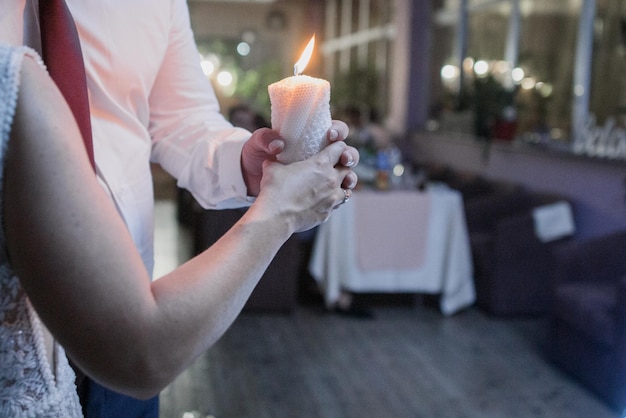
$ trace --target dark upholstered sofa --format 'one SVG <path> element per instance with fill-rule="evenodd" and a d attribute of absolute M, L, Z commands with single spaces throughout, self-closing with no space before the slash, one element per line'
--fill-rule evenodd
<path fill-rule="evenodd" d="M 556 252 L 555 259 L 554 292 L 550 317 L 549 356 L 552 361 L 600 396 L 619 411 L 626 410 L 626 230 L 580 242 L 568 244 Z"/>
<path fill-rule="evenodd" d="M 536 236 L 533 209 L 566 200 L 559 196 L 529 190 L 515 183 L 497 181 L 474 174 L 457 172 L 446 167 L 429 167 L 429 180 L 440 181 L 461 192 L 464 202 L 465 212 L 474 264 L 474 275 L 478 306 L 490 314 L 502 316 L 544 314 L 548 311 L 553 263 L 552 250 L 568 238 L 566 237 L 544 242 Z"/>
<path fill-rule="evenodd" d="M 297 306 L 298 284 L 302 261 L 302 248 L 297 236 L 292 236 L 281 248 L 269 266 L 244 307 L 244 311 L 255 311 L 285 313 L 291 312 Z M 193 227 L 194 253 L 198 254 L 206 249 L 215 242 L 235 224 L 247 209 L 227 209 L 225 210 L 200 210 L 196 213 Z"/>
<path fill-rule="evenodd" d="M 468 201 L 465 206 L 474 264 L 475 281 L 477 296 L 477 305 L 493 315 L 528 315 L 545 314 L 549 307 L 553 268 L 553 250 L 570 237 L 567 236 L 544 242 L 537 236 L 533 210 L 562 201 L 558 196 L 533 192 L 520 188 Z"/>
<path fill-rule="evenodd" d="M 306 242 L 300 238 L 302 234 L 295 234 L 280 249 L 274 259 L 270 264 L 245 305 L 244 311 L 268 312 L 277 313 L 289 313 L 297 306 L 299 279 L 302 273 L 302 266 L 306 255 L 304 250 Z M 240 209 L 210 210 L 202 209 L 190 193 L 179 188 L 177 198 L 177 221 L 190 230 L 193 241 L 193 251 L 195 255 L 205 250 L 215 242 L 234 225 L 245 212 L 246 208 Z"/>

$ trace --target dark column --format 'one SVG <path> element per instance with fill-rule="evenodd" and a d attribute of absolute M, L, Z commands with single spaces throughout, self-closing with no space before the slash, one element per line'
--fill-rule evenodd
<path fill-rule="evenodd" d="M 406 128 L 407 132 L 411 132 L 423 129 L 429 115 L 430 93 L 430 55 L 432 40 L 432 33 L 431 29 L 433 10 L 433 1 L 411 1 L 411 9 L 410 50 L 408 86 L 407 124 Z"/>

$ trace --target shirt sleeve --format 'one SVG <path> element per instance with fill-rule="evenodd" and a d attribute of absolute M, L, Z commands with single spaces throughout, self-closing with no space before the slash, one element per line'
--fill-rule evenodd
<path fill-rule="evenodd" d="M 172 0 L 171 21 L 168 46 L 149 97 L 150 113 L 149 129 L 152 140 L 151 161 L 159 164 L 176 179 L 179 187 L 189 190 L 203 208 L 225 208 L 246 206 L 253 200 L 247 196 L 247 189 L 242 176 L 240 162 L 242 147 L 251 134 L 246 130 L 234 127 L 221 115 L 217 98 L 210 82 L 202 72 L 199 61 L 199 56 L 192 33 L 186 0 Z"/>

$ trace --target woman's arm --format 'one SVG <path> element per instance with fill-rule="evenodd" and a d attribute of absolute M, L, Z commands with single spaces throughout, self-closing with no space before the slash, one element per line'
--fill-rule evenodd
<path fill-rule="evenodd" d="M 200 354 L 218 339 L 235 318 L 278 249 L 293 232 L 310 228 L 324 221 L 344 196 L 339 186 L 349 171 L 337 163 L 346 146 L 341 142 L 333 144 L 311 159 L 287 166 L 265 162 L 261 192 L 257 200 L 238 223 L 208 250 L 156 282 L 151 282 L 124 224 L 95 178 L 84 152 L 78 131 L 65 102 L 45 72 L 29 58 L 23 65 L 21 88 L 5 166 L 4 217 L 8 251 L 11 262 L 40 317 L 76 363 L 93 378 L 114 389 L 138 397 L 152 396 L 172 380 Z"/>

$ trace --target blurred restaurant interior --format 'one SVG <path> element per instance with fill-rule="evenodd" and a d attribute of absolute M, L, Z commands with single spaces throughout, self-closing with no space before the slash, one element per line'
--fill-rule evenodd
<path fill-rule="evenodd" d="M 332 117 L 350 124 L 349 143 L 360 150 L 359 185 L 352 198 L 317 229 L 294 235 L 278 253 L 234 325 L 212 349 L 161 394 L 163 417 L 462 417 L 618 417 L 626 405 L 626 196 L 626 0 L 187 0 L 201 67 L 214 86 L 223 113 L 233 124 L 251 129 L 272 125 L 268 85 L 294 74 L 294 64 L 314 34 L 316 47 L 304 74 L 330 81 Z M 161 169 L 154 166 L 156 215 L 156 278 L 211 245 L 241 216 L 246 209 L 204 210 Z"/>

